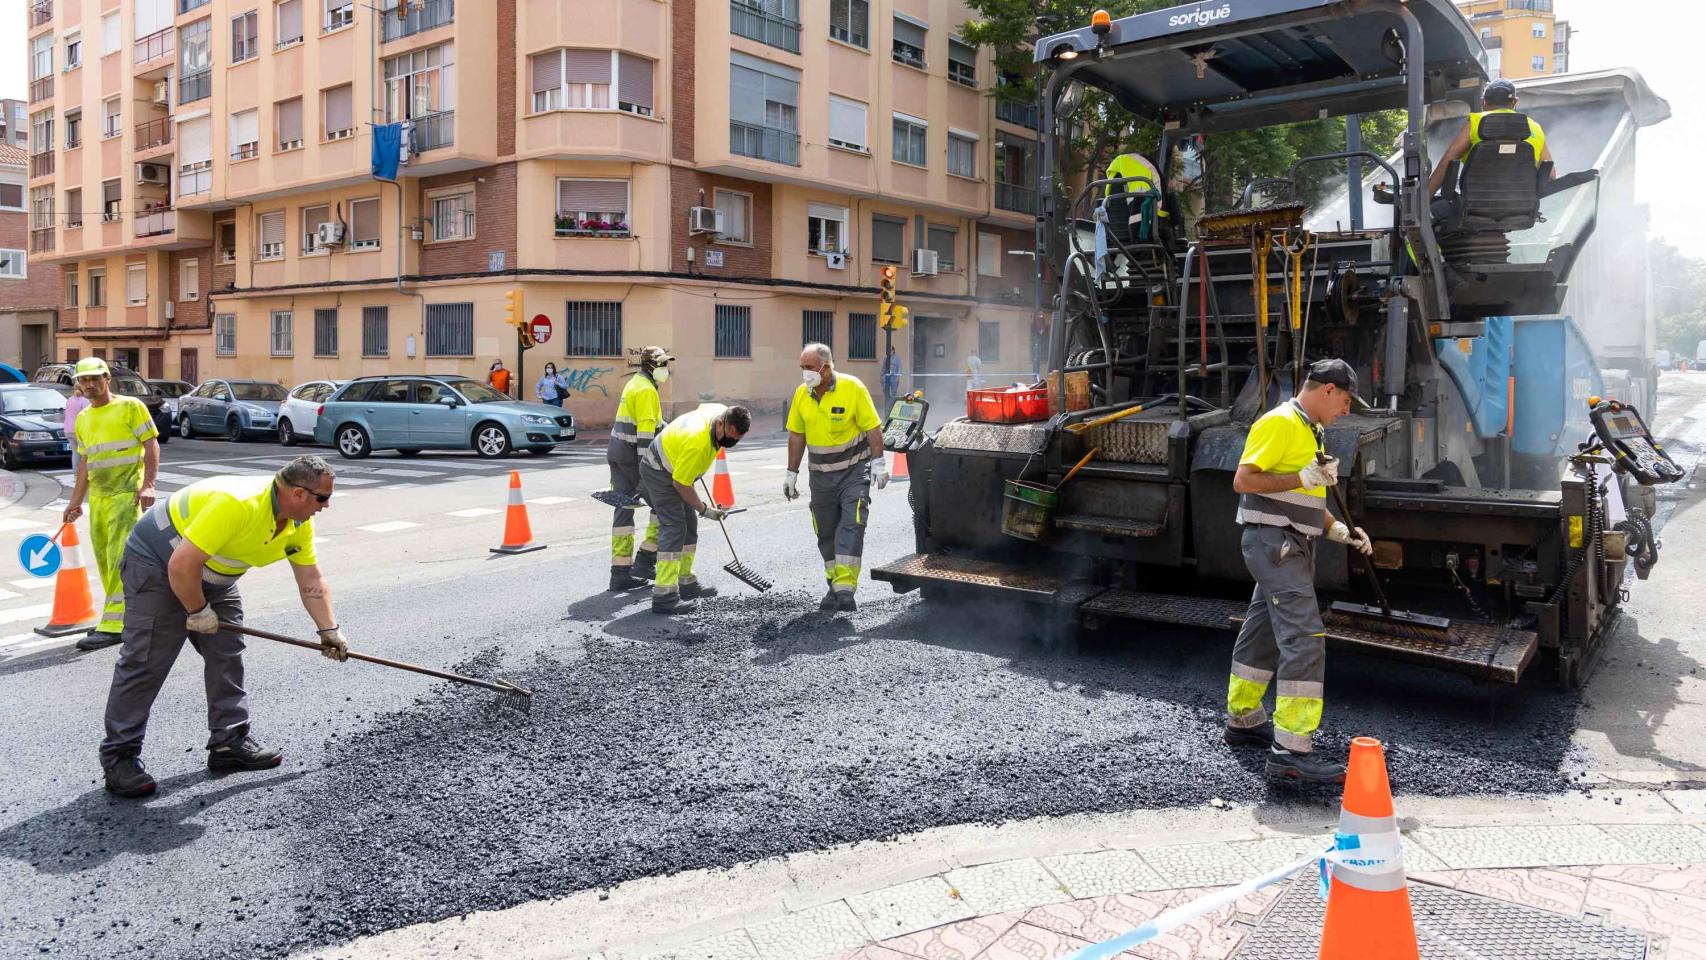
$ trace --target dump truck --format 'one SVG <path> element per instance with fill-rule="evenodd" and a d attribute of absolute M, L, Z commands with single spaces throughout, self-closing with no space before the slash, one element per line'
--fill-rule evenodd
<path fill-rule="evenodd" d="M 1441 122 L 1476 109 L 1488 74 L 1481 44 L 1450 0 L 1233 0 L 1108 19 L 1037 40 L 1043 133 L 1037 263 L 1052 305 L 1045 413 L 956 419 L 908 443 L 916 551 L 872 570 L 872 578 L 934 598 L 1003 598 L 1031 605 L 1045 640 L 1125 620 L 1235 630 L 1250 596 L 1231 483 L 1251 422 L 1297 390 L 1305 363 L 1328 356 L 1348 360 L 1363 384 L 1358 405 L 1324 432 L 1352 516 L 1376 541 L 1371 561 L 1324 543 L 1315 573 L 1321 598 L 1369 601 L 1366 562 L 1395 606 L 1451 620 L 1444 637 L 1327 613 L 1330 645 L 1510 685 L 1544 661 L 1564 684 L 1581 684 L 1615 623 L 1631 572 L 1643 579 L 1657 561 L 1653 486 L 1681 477 L 1630 399 L 1577 395 L 1597 365 L 1577 326 L 1512 318 L 1559 318 L 1599 220 L 1600 170 L 1543 165 L 1526 144 L 1526 120 L 1482 124 L 1483 140 L 1448 177 L 1443 206 L 1427 189 Z M 1302 158 L 1284 175 L 1250 182 L 1233 208 L 1202 215 L 1191 238 L 1170 227 L 1170 170 L 1188 139 L 1320 118 L 1394 110 L 1406 121 L 1398 145 Z M 1089 87 L 1102 91 L 1134 118 L 1162 129 L 1159 177 L 1092 178 L 1073 190 L 1061 136 Z M 1367 201 L 1386 221 L 1313 218 L 1300 197 L 1311 172 L 1353 160 L 1367 171 Z M 1568 399 L 1555 427 L 1563 453 L 1528 459 L 1513 444 L 1527 380 Z M 1518 365 L 1546 355 L 1549 369 Z"/>

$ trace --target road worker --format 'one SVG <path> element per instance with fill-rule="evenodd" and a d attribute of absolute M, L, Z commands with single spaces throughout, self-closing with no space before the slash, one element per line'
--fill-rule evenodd
<path fill-rule="evenodd" d="M 302 456 L 291 461 L 273 477 L 216 476 L 194 482 L 154 505 L 135 526 L 124 548 L 123 577 L 127 606 L 124 636 L 105 710 L 105 736 L 100 751 L 107 789 L 125 798 L 151 794 L 157 786 L 139 759 L 150 710 L 186 638 L 203 658 L 210 732 L 208 766 L 214 772 L 269 769 L 282 763 L 281 750 L 263 748 L 251 735 L 240 635 L 220 628 L 220 622 L 242 623 L 244 613 L 236 582 L 249 569 L 289 559 L 303 607 L 317 627 L 323 655 L 342 662 L 349 651 L 333 611 L 330 590 L 318 567 L 312 518 L 327 506 L 333 493 L 334 471 L 320 456 Z"/>
<path fill-rule="evenodd" d="M 1104 186 L 1104 197 L 1108 209 L 1110 226 L 1124 242 L 1162 242 L 1164 238 L 1157 235 L 1166 222 L 1167 213 L 1164 207 L 1164 183 L 1159 167 L 1140 153 L 1128 152 L 1115 157 L 1106 169 L 1105 179 L 1125 181 Z M 1146 223 L 1158 225 L 1155 231 L 1146 230 Z"/>
<path fill-rule="evenodd" d="M 1341 359 L 1325 359 L 1311 365 L 1301 393 L 1262 415 L 1251 428 L 1232 485 L 1240 497 L 1236 520 L 1242 527 L 1242 553 L 1256 586 L 1234 648 L 1228 694 L 1228 721 L 1223 739 L 1230 745 L 1268 747 L 1265 771 L 1270 778 L 1342 784 L 1345 764 L 1314 757 L 1312 736 L 1322 720 L 1325 667 L 1325 632 L 1314 590 L 1314 538 L 1322 536 L 1371 556 L 1373 548 L 1365 532 L 1332 517 L 1327 507 L 1327 487 L 1337 482 L 1338 460 L 1323 455 L 1322 430 L 1347 413 L 1358 382 L 1353 369 Z M 1263 705 L 1266 689 L 1277 678 L 1275 708 L 1270 722 Z"/>
<path fill-rule="evenodd" d="M 870 487 L 884 488 L 889 478 L 883 451 L 881 422 L 866 386 L 852 375 L 835 371 L 830 347 L 818 342 L 806 346 L 799 359 L 803 378 L 790 403 L 787 427 L 789 434 L 788 458 L 783 493 L 788 501 L 798 498 L 797 481 L 802 454 L 807 454 L 811 516 L 828 586 L 819 609 L 853 612 L 857 607 L 854 596 L 861 568 L 864 535 L 869 519 Z"/>
<path fill-rule="evenodd" d="M 669 363 L 674 359 L 660 346 L 646 346 L 640 353 L 640 370 L 629 379 L 622 392 L 608 442 L 607 455 L 612 490 L 621 498 L 631 498 L 641 492 L 640 455 L 651 443 L 662 418 L 658 387 L 669 379 Z M 656 509 L 651 511 L 644 539 L 635 552 L 635 509 L 631 506 L 617 506 L 614 513 L 612 528 L 612 560 L 609 590 L 622 591 L 636 588 L 656 576 L 658 523 Z"/>
<path fill-rule="evenodd" d="M 74 423 L 74 448 L 79 452 L 74 485 L 63 512 L 63 522 L 72 523 L 82 515 L 84 499 L 88 497 L 90 538 L 105 595 L 101 617 L 95 629 L 77 642 L 77 649 L 89 651 L 121 643 L 125 608 L 124 591 L 120 573 L 125 543 L 142 512 L 155 505 L 155 481 L 159 464 L 158 432 L 144 404 L 139 399 L 112 393 L 109 367 L 102 358 L 90 357 L 77 361 L 73 375 L 87 402 Z"/>
<path fill-rule="evenodd" d="M 1470 113 L 1464 126 L 1445 149 L 1429 177 L 1429 196 L 1436 195 L 1444 184 L 1452 163 L 1464 159 L 1472 148 L 1482 142 L 1481 127 L 1484 118 L 1491 115 L 1515 113 L 1518 101 L 1517 91 L 1511 80 L 1499 79 L 1486 84 L 1482 94 L 1485 110 Z M 1526 140 L 1533 152 L 1536 169 L 1552 159 L 1545 132 L 1537 120 L 1527 117 L 1528 136 Z M 1449 218 L 1455 211 L 1455 204 L 1450 198 L 1434 197 L 1431 215 L 1437 220 Z M 1556 177 L 1555 167 L 1550 176 Z"/>
<path fill-rule="evenodd" d="M 659 524 L 657 570 L 652 597 L 652 611 L 661 614 L 677 614 L 692 610 L 696 598 L 714 596 L 717 588 L 701 585 L 693 570 L 697 538 L 697 517 L 720 522 L 728 511 L 701 499 L 694 483 L 712 467 L 719 450 L 733 448 L 752 426 L 746 407 L 707 403 L 673 421 L 656 434 L 640 459 L 641 486 Z"/>

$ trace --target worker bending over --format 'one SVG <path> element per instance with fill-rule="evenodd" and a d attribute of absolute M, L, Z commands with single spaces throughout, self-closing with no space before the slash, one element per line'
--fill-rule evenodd
<path fill-rule="evenodd" d="M 312 517 L 326 507 L 333 493 L 333 470 L 320 456 L 297 457 L 272 477 L 222 476 L 196 481 L 154 505 L 136 525 L 125 545 L 122 574 L 126 601 L 123 641 L 106 705 L 105 735 L 100 751 L 107 789 L 125 798 L 152 794 L 157 786 L 142 764 L 140 755 L 151 707 L 186 639 L 203 658 L 210 729 L 208 767 L 214 771 L 259 770 L 279 766 L 283 752 L 261 747 L 251 735 L 240 635 L 220 628 L 220 621 L 241 623 L 244 615 L 236 581 L 250 569 L 289 559 L 302 603 L 317 628 L 325 656 L 342 662 L 349 650 L 334 617 L 329 588 L 317 565 Z"/>
<path fill-rule="evenodd" d="M 661 346 L 646 346 L 641 351 L 639 371 L 629 379 L 622 392 L 608 444 L 607 455 L 612 490 L 621 498 L 630 499 L 640 492 L 640 453 L 650 445 L 662 419 L 659 386 L 668 380 L 672 358 Z M 615 507 L 612 528 L 612 563 L 609 589 L 616 592 L 633 589 L 656 576 L 658 527 L 657 512 L 653 510 L 636 559 L 635 552 L 635 509 L 631 506 Z"/>
<path fill-rule="evenodd" d="M 701 500 L 693 484 L 712 467 L 719 449 L 733 448 L 751 427 L 750 413 L 744 407 L 707 403 L 671 422 L 653 438 L 640 460 L 641 485 L 654 516 L 659 521 L 657 571 L 653 587 L 652 612 L 672 615 L 692 610 L 694 599 L 716 595 L 716 587 L 702 586 L 693 571 L 697 537 L 697 516 L 720 522 L 728 511 Z"/>
<path fill-rule="evenodd" d="M 1234 648 L 1228 694 L 1228 720 L 1224 738 L 1229 745 L 1269 746 L 1265 769 L 1270 778 L 1342 784 L 1345 764 L 1313 757 L 1313 734 L 1321 722 L 1325 671 L 1325 632 L 1314 590 L 1314 538 L 1321 536 L 1371 555 L 1372 546 L 1363 530 L 1333 519 L 1327 508 L 1327 486 L 1337 482 L 1337 460 L 1322 453 L 1322 430 L 1347 412 L 1357 383 L 1353 369 L 1341 359 L 1327 359 L 1312 364 L 1301 393 L 1264 414 L 1251 428 L 1232 486 L 1240 496 L 1236 520 L 1243 528 L 1241 544 L 1246 566 L 1257 584 Z M 1277 675 L 1277 690 L 1271 723 L 1263 706 L 1265 692 Z"/>
<path fill-rule="evenodd" d="M 76 419 L 73 442 L 79 456 L 74 486 L 63 512 L 63 522 L 72 523 L 82 515 L 85 495 L 90 504 L 90 537 L 105 595 L 101 618 L 94 630 L 76 643 L 78 650 L 93 650 L 121 643 L 125 609 L 124 592 L 120 571 L 126 541 L 142 512 L 153 506 L 157 495 L 154 488 L 159 462 L 158 432 L 144 404 L 137 398 L 113 394 L 109 369 L 103 358 L 89 357 L 77 361 L 73 375 L 89 404 Z"/>
<path fill-rule="evenodd" d="M 789 500 L 798 498 L 797 481 L 802 454 L 807 454 L 810 511 L 828 587 L 819 609 L 856 611 L 855 592 L 861 568 L 864 534 L 869 518 L 871 484 L 883 489 L 889 478 L 884 457 L 881 423 L 867 388 L 855 376 L 835 371 L 831 349 L 820 342 L 806 345 L 799 362 L 804 382 L 795 390 L 788 413 L 789 448 L 783 495 Z"/>

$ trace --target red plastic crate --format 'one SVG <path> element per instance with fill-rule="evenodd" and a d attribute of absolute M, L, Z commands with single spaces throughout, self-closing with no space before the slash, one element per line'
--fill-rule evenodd
<path fill-rule="evenodd" d="M 974 421 L 996 423 L 1011 423 L 1041 421 L 1049 418 L 1048 392 L 1045 387 L 1005 387 L 967 390 L 967 416 Z"/>

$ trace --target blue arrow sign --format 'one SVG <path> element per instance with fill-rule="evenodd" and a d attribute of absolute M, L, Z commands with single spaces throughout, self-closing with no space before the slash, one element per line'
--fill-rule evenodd
<path fill-rule="evenodd" d="M 60 547 L 47 534 L 33 534 L 23 539 L 19 546 L 18 559 L 24 570 L 33 576 L 45 578 L 54 576 L 59 570 L 63 559 Z"/>

